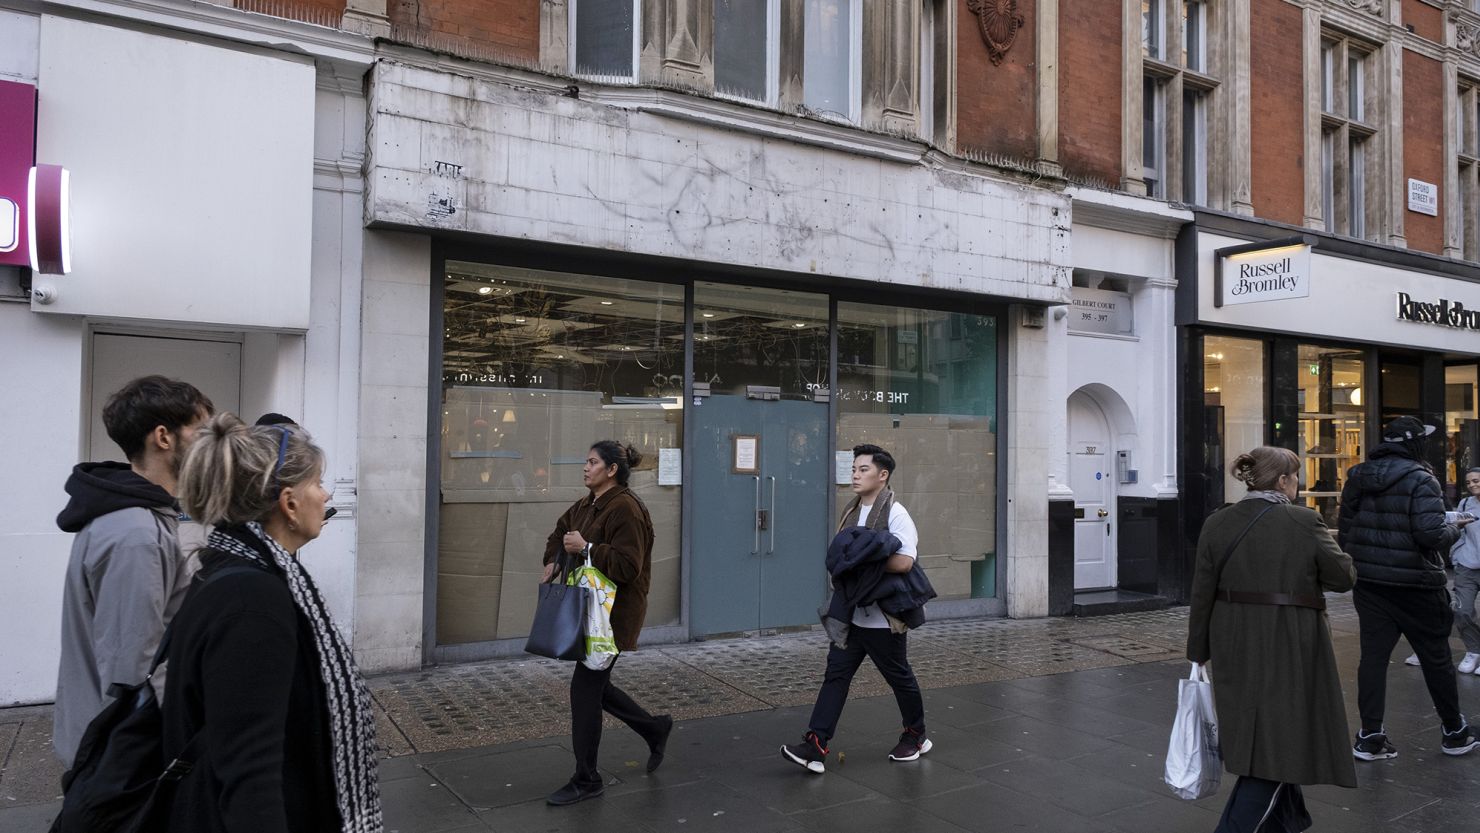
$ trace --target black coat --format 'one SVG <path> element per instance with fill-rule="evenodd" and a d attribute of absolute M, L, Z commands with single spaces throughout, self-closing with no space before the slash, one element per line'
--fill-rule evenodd
<path fill-rule="evenodd" d="M 1428 469 L 1399 444 L 1385 443 L 1375 449 L 1368 461 L 1351 468 L 1342 492 L 1339 521 L 1340 542 L 1355 564 L 1358 580 L 1375 584 L 1432 589 L 1446 588 L 1447 582 L 1442 554 L 1460 537 L 1458 527 L 1445 523 L 1445 509 L 1438 481 Z"/>
<path fill-rule="evenodd" d="M 274 568 L 238 572 L 203 587 L 201 581 L 216 569 L 250 563 L 239 557 L 203 549 L 201 574 L 174 621 L 163 713 L 166 757 L 174 758 L 200 733 L 187 758 L 196 765 L 180 784 L 170 815 L 170 830 L 204 833 L 247 831 L 254 833 L 305 833 L 340 829 L 332 764 L 332 744 L 325 696 L 311 626 L 297 609 L 283 577 Z"/>

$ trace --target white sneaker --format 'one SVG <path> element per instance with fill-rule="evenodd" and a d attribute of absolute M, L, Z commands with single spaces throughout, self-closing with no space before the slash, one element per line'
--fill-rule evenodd
<path fill-rule="evenodd" d="M 1458 673 L 1465 674 L 1475 673 L 1477 664 L 1480 664 L 1480 654 L 1467 652 L 1458 666 Z"/>
<path fill-rule="evenodd" d="M 1419 659 L 1416 654 L 1416 653 L 1412 654 L 1404 661 L 1407 666 L 1419 667 L 1421 664 Z"/>

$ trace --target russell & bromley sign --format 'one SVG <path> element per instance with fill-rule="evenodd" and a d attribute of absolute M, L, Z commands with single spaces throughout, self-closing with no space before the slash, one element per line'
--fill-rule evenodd
<path fill-rule="evenodd" d="M 1466 308 L 1463 303 L 1441 298 L 1435 302 L 1415 301 L 1408 293 L 1401 292 L 1397 294 L 1397 320 L 1431 324 L 1459 329 L 1468 329 L 1480 331 L 1480 310 Z"/>
<path fill-rule="evenodd" d="M 1214 307 L 1309 297 L 1311 276 L 1311 245 L 1305 238 L 1292 238 L 1219 249 L 1214 254 Z"/>

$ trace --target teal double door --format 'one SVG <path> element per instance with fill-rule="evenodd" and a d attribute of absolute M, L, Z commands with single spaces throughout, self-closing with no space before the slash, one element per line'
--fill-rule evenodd
<path fill-rule="evenodd" d="M 694 408 L 695 487 L 692 505 L 690 623 L 696 636 L 813 624 L 826 592 L 825 554 L 829 528 L 830 459 L 827 403 L 763 399 L 737 395 L 713 395 Z"/>

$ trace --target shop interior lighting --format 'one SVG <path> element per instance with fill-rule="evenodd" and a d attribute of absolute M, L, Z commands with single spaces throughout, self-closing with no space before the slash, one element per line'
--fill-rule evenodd
<path fill-rule="evenodd" d="M 494 292 L 493 287 L 487 286 L 483 286 L 478 288 L 477 292 L 481 295 L 488 295 Z"/>
<path fill-rule="evenodd" d="M 603 300 L 598 303 L 604 306 L 613 306 L 614 302 L 607 300 Z"/>

